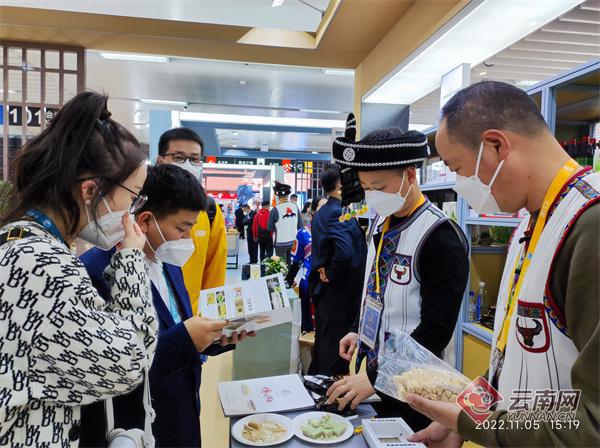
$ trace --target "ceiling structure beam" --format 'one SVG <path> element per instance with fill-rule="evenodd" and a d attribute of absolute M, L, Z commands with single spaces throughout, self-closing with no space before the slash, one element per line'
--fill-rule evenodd
<path fill-rule="evenodd" d="M 557 33 L 538 31 L 524 38 L 526 42 L 540 42 L 558 44 L 589 46 L 600 47 L 600 36 L 596 35 L 593 37 L 563 33 Z"/>
<path fill-rule="evenodd" d="M 580 5 L 580 9 L 585 10 L 593 11 L 597 11 L 600 12 L 600 0 L 587 0 L 587 1 Z"/>
<path fill-rule="evenodd" d="M 590 13 L 588 9 L 586 12 L 586 9 L 580 6 L 580 7 L 571 11 L 564 15 L 560 17 L 560 21 L 581 23 L 588 24 L 600 24 L 600 17 L 596 14 Z"/>
<path fill-rule="evenodd" d="M 590 56 L 564 53 L 554 53 L 531 50 L 523 50 L 509 49 L 501 52 L 494 56 L 494 58 L 503 59 L 505 58 L 533 61 L 564 62 L 574 64 L 582 64 L 590 60 Z"/>
<path fill-rule="evenodd" d="M 562 53 L 579 55 L 594 56 L 600 55 L 600 50 L 594 46 L 590 46 L 566 44 L 556 44 L 556 43 L 549 45 L 549 42 L 540 42 L 524 41 L 515 44 L 510 47 L 510 49 L 515 50 L 538 51 L 552 53 Z M 591 58 L 587 58 L 588 61 Z"/>
<path fill-rule="evenodd" d="M 579 23 L 573 22 L 569 22 L 563 21 L 559 18 L 558 20 L 550 23 L 542 27 L 541 30 L 545 32 L 563 33 L 579 35 L 597 36 L 600 35 L 600 30 L 598 24 Z"/>
<path fill-rule="evenodd" d="M 526 66 L 538 69 L 549 69 L 566 71 L 572 68 L 572 64 L 561 61 L 533 60 L 521 58 L 498 57 L 494 57 L 485 61 L 485 64 L 478 65 L 477 67 L 483 70 L 488 68 L 489 63 L 495 67 L 522 67 Z"/>

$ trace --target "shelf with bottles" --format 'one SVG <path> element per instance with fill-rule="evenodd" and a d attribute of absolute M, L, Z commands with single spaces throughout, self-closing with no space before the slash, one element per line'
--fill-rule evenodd
<path fill-rule="evenodd" d="M 474 322 L 462 322 L 462 329 L 464 333 L 467 333 L 490 345 L 491 345 L 493 335 L 493 331 L 482 325 L 478 323 Z"/>

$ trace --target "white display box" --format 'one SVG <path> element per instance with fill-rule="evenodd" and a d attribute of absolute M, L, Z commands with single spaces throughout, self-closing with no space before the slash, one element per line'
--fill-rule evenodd
<path fill-rule="evenodd" d="M 374 418 L 376 419 L 362 420 L 363 435 L 367 443 L 370 448 L 388 448 L 411 447 L 420 447 L 425 448 L 425 444 L 409 442 L 406 438 L 414 433 L 405 421 L 401 418 Z"/>

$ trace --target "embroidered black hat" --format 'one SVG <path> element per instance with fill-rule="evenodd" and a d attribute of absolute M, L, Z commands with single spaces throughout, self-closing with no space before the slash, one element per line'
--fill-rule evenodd
<path fill-rule="evenodd" d="M 276 196 L 282 197 L 289 196 L 291 192 L 291 186 L 286 184 L 275 181 L 274 184 L 273 189 Z"/>
<path fill-rule="evenodd" d="M 349 167 L 361 171 L 369 171 L 417 164 L 426 160 L 430 153 L 426 135 L 416 131 L 410 131 L 395 137 L 367 141 L 355 141 L 356 133 L 356 121 L 353 114 L 349 114 L 346 125 L 345 137 L 339 137 L 334 140 L 332 150 L 334 161 L 343 167 Z"/>

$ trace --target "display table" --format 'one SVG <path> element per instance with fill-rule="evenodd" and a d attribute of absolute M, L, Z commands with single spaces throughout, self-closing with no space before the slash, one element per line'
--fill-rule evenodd
<path fill-rule="evenodd" d="M 366 405 L 360 405 L 357 409 L 357 417 L 349 420 L 355 428 L 361 425 L 361 421 L 364 419 L 368 419 L 377 416 L 371 405 Z M 354 434 L 351 438 L 341 443 L 335 445 L 336 447 L 363 448 L 368 446 L 362 434 Z M 314 448 L 321 445 L 309 443 L 302 440 L 296 437 L 294 437 L 285 443 L 277 445 L 279 447 L 291 447 L 295 448 L 302 447 L 310 447 Z M 303 411 L 285 413 L 279 413 L 293 420 L 298 416 L 309 411 L 305 410 Z M 238 442 L 230 435 L 230 446 L 233 448 L 243 448 L 248 446 Z M 230 431 L 233 426 L 240 418 L 230 418 Z"/>

